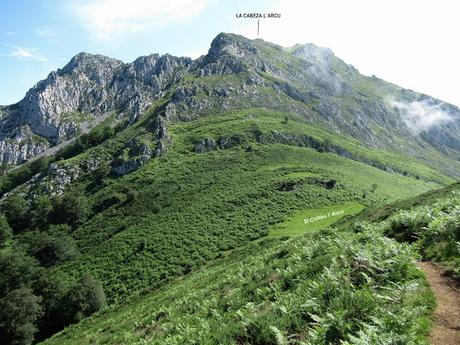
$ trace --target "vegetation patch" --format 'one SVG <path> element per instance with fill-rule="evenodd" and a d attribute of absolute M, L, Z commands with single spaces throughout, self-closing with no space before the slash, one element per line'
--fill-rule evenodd
<path fill-rule="evenodd" d="M 320 208 L 312 209 L 307 209 L 297 213 L 286 221 L 276 225 L 271 230 L 270 228 L 268 237 L 296 236 L 308 232 L 325 228 L 336 222 L 343 217 L 356 214 L 363 210 L 366 207 L 356 202 L 346 203 Z"/>
<path fill-rule="evenodd" d="M 412 265 L 415 255 L 409 246 L 384 237 L 379 232 L 371 231 L 361 233 L 341 232 L 327 230 L 312 233 L 286 241 L 264 240 L 234 251 L 203 269 L 121 306 L 105 311 L 50 338 L 44 344 L 129 344 L 243 344 L 375 344 L 380 343 L 427 344 L 424 338 L 430 328 L 429 314 L 434 305 L 434 300 L 421 273 Z"/>

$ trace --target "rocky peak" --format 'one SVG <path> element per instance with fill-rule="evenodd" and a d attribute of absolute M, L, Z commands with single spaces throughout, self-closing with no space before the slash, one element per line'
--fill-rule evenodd
<path fill-rule="evenodd" d="M 155 54 L 139 58 L 129 64 L 98 54 L 80 53 L 75 56 L 61 69 L 51 72 L 46 79 L 41 81 L 28 91 L 23 100 L 15 105 L 3 107 L 0 113 L 0 141 L 5 140 L 18 134 L 18 129 L 26 124 L 30 130 L 30 137 L 41 138 L 52 143 L 57 144 L 74 136 L 79 132 L 79 126 L 78 119 L 72 118 L 72 114 L 79 113 L 96 117 L 100 116 L 110 111 L 117 110 L 129 116 L 134 120 L 154 102 L 157 98 L 161 96 L 164 90 L 179 79 L 181 75 L 180 71 L 186 71 L 192 63 L 192 59 L 175 57 L 168 54 L 162 56 Z M 17 155 L 21 150 L 19 146 L 26 142 L 30 145 L 35 145 L 34 141 L 16 140 L 8 145 L 1 146 L 10 152 L 5 155 L 0 154 L 0 161 L 19 163 L 28 159 L 40 150 L 34 148 L 28 148 L 23 155 Z M 43 150 L 42 144 L 38 149 Z"/>
<path fill-rule="evenodd" d="M 80 131 L 78 119 L 71 118 L 74 114 L 97 117 L 115 110 L 119 116 L 129 117 L 132 123 L 154 102 L 170 91 L 172 95 L 164 111 L 165 116 L 171 121 L 192 119 L 202 115 L 246 107 L 262 107 L 295 113 L 317 123 L 323 123 L 332 130 L 349 134 L 372 146 L 382 146 L 393 143 L 393 139 L 385 139 L 383 135 L 375 135 L 372 128 L 385 129 L 385 133 L 407 134 L 401 116 L 384 101 L 386 93 L 390 92 L 408 102 L 413 102 L 412 98 L 402 97 L 416 93 L 398 89 L 381 81 L 361 76 L 358 71 L 335 56 L 331 50 L 308 44 L 285 48 L 259 39 L 251 40 L 235 34 L 221 33 L 212 42 L 207 54 L 193 61 L 189 58 L 155 54 L 140 57 L 129 64 L 97 54 L 80 53 L 73 57 L 65 67 L 49 74 L 47 78 L 28 91 L 24 99 L 17 104 L 0 108 L 0 162 L 20 163 L 41 152 L 49 146 L 55 145 L 76 135 Z M 439 130 L 426 131 L 424 140 L 432 144 L 449 148 L 447 154 L 457 157 L 459 145 L 458 137 L 459 119 L 441 126 Z M 241 74 L 235 77 L 210 80 L 199 78 L 213 75 L 226 76 L 230 74 Z M 370 83 L 374 86 L 368 89 L 361 88 Z M 458 114 L 458 108 L 448 112 Z M 19 131 L 26 126 L 28 131 Z"/>
<path fill-rule="evenodd" d="M 222 74 L 240 73 L 248 71 L 257 59 L 258 50 L 251 40 L 238 35 L 225 33 L 220 33 L 212 42 L 208 54 L 201 59 L 199 59 L 197 68 L 200 70 L 201 75 Z"/>
<path fill-rule="evenodd" d="M 247 57 L 248 55 L 257 54 L 257 50 L 252 41 L 242 36 L 237 35 L 233 34 L 224 33 L 220 33 L 211 43 L 210 50 L 209 48 L 208 56 L 217 57 L 224 55 L 228 55 L 243 58 Z"/>
<path fill-rule="evenodd" d="M 128 73 L 134 76 L 146 77 L 156 75 L 154 76 L 170 75 L 177 71 L 178 68 L 188 68 L 192 62 L 191 58 L 185 57 L 175 57 L 169 54 L 162 55 L 156 54 L 150 54 L 152 55 L 144 56 L 140 57 L 127 66 Z"/>
<path fill-rule="evenodd" d="M 92 72 L 97 71 L 98 67 L 104 66 L 114 68 L 118 67 L 124 63 L 122 61 L 98 54 L 93 54 L 82 52 L 74 56 L 63 68 L 59 70 L 62 74 L 72 73 L 87 72 Z"/>

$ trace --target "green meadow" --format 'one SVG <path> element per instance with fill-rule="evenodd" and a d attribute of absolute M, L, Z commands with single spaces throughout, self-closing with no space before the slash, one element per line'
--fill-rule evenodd
<path fill-rule="evenodd" d="M 268 237 L 293 236 L 300 235 L 306 232 L 322 229 L 327 227 L 341 219 L 342 217 L 354 215 L 366 208 L 362 205 L 356 202 L 351 202 L 320 208 L 303 210 L 286 221 L 276 225 L 269 232 Z"/>

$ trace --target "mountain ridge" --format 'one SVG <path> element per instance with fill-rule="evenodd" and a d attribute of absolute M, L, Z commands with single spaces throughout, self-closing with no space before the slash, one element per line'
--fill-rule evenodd
<path fill-rule="evenodd" d="M 194 60 L 186 57 L 153 54 L 137 58 L 129 64 L 98 54 L 78 53 L 63 68 L 49 74 L 47 78 L 28 91 L 24 99 L 14 105 L 3 106 L 0 127 L 0 161 L 7 164 L 20 164 L 56 145 L 81 133 L 81 118 L 91 119 L 109 111 L 117 112 L 117 118 L 128 118 L 131 124 L 156 101 L 169 92 L 171 96 L 165 110 L 165 118 L 174 121 L 186 121 L 201 115 L 238 108 L 241 102 L 249 106 L 261 106 L 276 110 L 284 110 L 338 133 L 356 138 L 367 146 L 407 152 L 423 161 L 426 149 L 439 151 L 442 164 L 426 162 L 438 166 L 452 166 L 442 170 L 455 175 L 455 166 L 460 157 L 460 110 L 456 107 L 422 94 L 400 88 L 374 77 L 361 76 L 357 69 L 337 58 L 330 49 L 308 44 L 286 48 L 258 39 L 252 40 L 233 34 L 221 33 L 212 41 L 208 53 Z M 395 106 L 392 99 L 409 104 L 416 102 L 449 114 L 450 119 L 446 124 L 434 125 L 414 135 L 403 115 L 411 109 Z M 234 76 L 235 80 L 210 89 L 206 79 L 219 77 Z M 26 140 L 18 128 L 29 127 L 24 133 L 30 133 Z M 196 81 L 188 82 L 190 74 Z"/>

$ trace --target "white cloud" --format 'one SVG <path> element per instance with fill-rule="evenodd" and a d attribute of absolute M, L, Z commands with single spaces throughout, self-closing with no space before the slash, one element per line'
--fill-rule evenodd
<path fill-rule="evenodd" d="M 10 54 L 11 57 L 15 57 L 21 59 L 27 59 L 39 61 L 43 62 L 49 60 L 45 57 L 44 57 L 40 54 L 39 54 L 37 50 L 32 48 L 27 48 L 16 46 L 11 46 L 9 47 L 13 49 L 12 50 Z"/>
<path fill-rule="evenodd" d="M 416 101 L 408 103 L 393 101 L 389 102 L 401 111 L 402 119 L 411 131 L 417 134 L 430 129 L 430 128 L 447 123 L 453 120 L 452 116 L 441 109 L 441 104 L 434 104 L 426 101 Z"/>
<path fill-rule="evenodd" d="M 47 26 L 43 27 L 37 28 L 33 30 L 35 34 L 36 35 L 41 38 L 48 39 L 52 39 L 56 37 L 57 35 L 55 31 L 51 28 Z"/>
<path fill-rule="evenodd" d="M 143 30 L 170 22 L 178 21 L 186 19 L 196 15 L 207 7 L 209 0 L 158 0 L 154 1 L 148 0 L 91 0 L 83 3 L 79 1 L 73 8 L 84 27 L 88 30 L 92 37 L 103 40 L 112 38 L 116 35 L 123 33 L 129 33 L 138 32 Z"/>
<path fill-rule="evenodd" d="M 4 33 L 6 34 L 4 35 L 12 36 L 16 35 L 16 33 L 12 31 L 8 31 Z"/>

